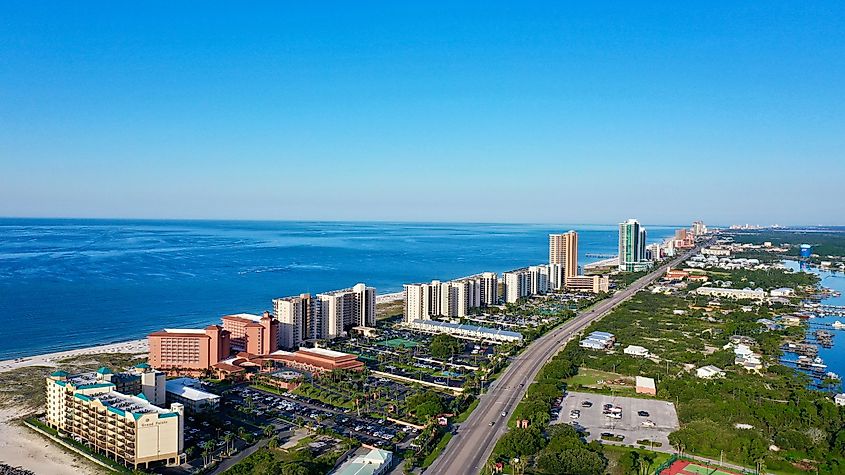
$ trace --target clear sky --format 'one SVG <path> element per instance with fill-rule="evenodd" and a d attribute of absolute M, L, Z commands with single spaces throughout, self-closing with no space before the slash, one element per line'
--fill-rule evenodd
<path fill-rule="evenodd" d="M 845 213 L 845 2 L 637 2 L 565 4 L 561 2 L 431 2 L 420 2 L 60 2 L 0 1 L 0 216 L 286 219 L 440 220 L 614 223 L 631 216 L 650 223 L 685 223 L 696 217 L 712 223 L 844 224 Z"/>

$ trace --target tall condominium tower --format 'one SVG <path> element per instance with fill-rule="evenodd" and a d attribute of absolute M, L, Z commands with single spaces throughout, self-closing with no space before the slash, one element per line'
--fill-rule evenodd
<path fill-rule="evenodd" d="M 646 246 L 647 236 L 646 231 L 636 219 L 631 219 L 619 224 L 619 269 L 625 271 L 636 271 L 644 269 L 648 267 L 650 263 L 646 258 Z"/>
<path fill-rule="evenodd" d="M 564 288 L 566 279 L 578 275 L 578 234 L 574 231 L 570 231 L 562 234 L 549 234 L 549 245 L 550 287 L 555 290 L 560 290 Z"/>
<path fill-rule="evenodd" d="M 290 349 L 298 348 L 306 340 L 318 338 L 319 330 L 318 322 L 315 316 L 311 295 L 307 293 L 295 296 L 273 299 L 274 314 L 279 321 L 279 347 Z"/>
<path fill-rule="evenodd" d="M 495 305 L 498 301 L 498 279 L 495 273 L 486 272 L 481 274 L 465 277 L 445 282 L 435 280 L 429 283 L 404 284 L 405 301 L 404 320 L 409 323 L 415 320 L 427 320 L 434 316 L 453 317 L 465 317 L 468 313 L 469 309 L 491 305 Z"/>
<path fill-rule="evenodd" d="M 356 326 L 369 327 L 375 327 L 375 310 L 376 290 L 372 287 L 367 287 L 364 283 L 360 283 L 351 288 L 317 294 L 315 308 L 320 330 L 317 338 L 326 338 L 331 339 L 342 335 L 349 329 Z"/>

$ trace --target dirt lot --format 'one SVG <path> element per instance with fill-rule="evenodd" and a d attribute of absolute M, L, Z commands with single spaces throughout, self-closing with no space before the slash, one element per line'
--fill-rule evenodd
<path fill-rule="evenodd" d="M 663 444 L 660 450 L 671 450 L 667 435 L 679 428 L 678 417 L 673 403 L 658 400 L 602 395 L 598 394 L 570 392 L 563 399 L 559 419 L 552 423 L 576 423 L 590 433 L 586 440 L 601 440 L 601 434 L 607 432 L 623 436 L 622 444 L 635 444 L 639 440 L 647 439 Z M 611 404 L 622 408 L 622 419 L 612 419 L 603 414 L 604 404 Z M 580 416 L 576 419 L 570 418 L 570 410 L 580 410 Z M 654 422 L 654 427 L 647 427 L 642 424 L 648 420 Z M 582 407 L 582 401 L 592 402 L 592 407 Z M 638 416 L 638 411 L 647 411 L 650 416 Z"/>

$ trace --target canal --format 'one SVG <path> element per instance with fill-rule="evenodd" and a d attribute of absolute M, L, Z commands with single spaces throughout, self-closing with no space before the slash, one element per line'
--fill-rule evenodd
<path fill-rule="evenodd" d="M 789 269 L 805 271 L 819 276 L 821 286 L 838 291 L 841 295 L 837 297 L 830 297 L 820 300 L 822 304 L 828 305 L 845 306 L 845 274 L 824 270 L 817 267 L 805 266 L 796 261 L 788 260 L 783 262 Z M 831 331 L 834 335 L 833 345 L 830 349 L 819 346 L 819 356 L 827 366 L 826 371 L 836 373 L 841 378 L 845 378 L 845 339 L 845 331 L 826 327 L 825 330 Z M 839 316 L 821 315 L 808 321 L 813 324 L 823 324 L 830 325 L 837 321 L 845 323 L 845 317 Z M 816 328 L 808 326 L 807 332 L 812 333 Z"/>

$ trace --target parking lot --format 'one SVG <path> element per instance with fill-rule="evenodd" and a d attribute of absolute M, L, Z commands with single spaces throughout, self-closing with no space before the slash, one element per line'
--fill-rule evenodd
<path fill-rule="evenodd" d="M 230 394 L 239 404 L 243 404 L 248 397 L 256 407 L 258 416 L 279 421 L 286 421 L 292 425 L 297 421 L 310 422 L 332 428 L 342 435 L 354 438 L 364 443 L 392 450 L 394 449 L 394 442 L 399 443 L 405 442 L 414 436 L 416 431 L 385 420 L 380 420 L 367 416 L 357 416 L 310 399 L 292 394 L 277 395 L 258 389 L 246 387 L 240 387 L 232 390 Z"/>
<path fill-rule="evenodd" d="M 561 404 L 560 413 L 555 423 L 572 424 L 588 432 L 587 441 L 600 440 L 603 432 L 624 437 L 620 442 L 626 444 L 635 444 L 640 440 L 648 440 L 661 443 L 664 450 L 670 448 L 668 434 L 679 428 L 678 417 L 673 403 L 651 399 L 644 399 L 587 393 L 570 392 L 565 395 Z M 604 407 L 609 404 L 621 409 L 621 418 L 615 419 L 604 414 Z M 576 418 L 569 415 L 573 410 L 580 411 L 580 415 Z M 648 415 L 638 415 L 639 411 L 646 411 Z M 584 407 L 586 402 L 592 403 L 590 407 Z"/>

